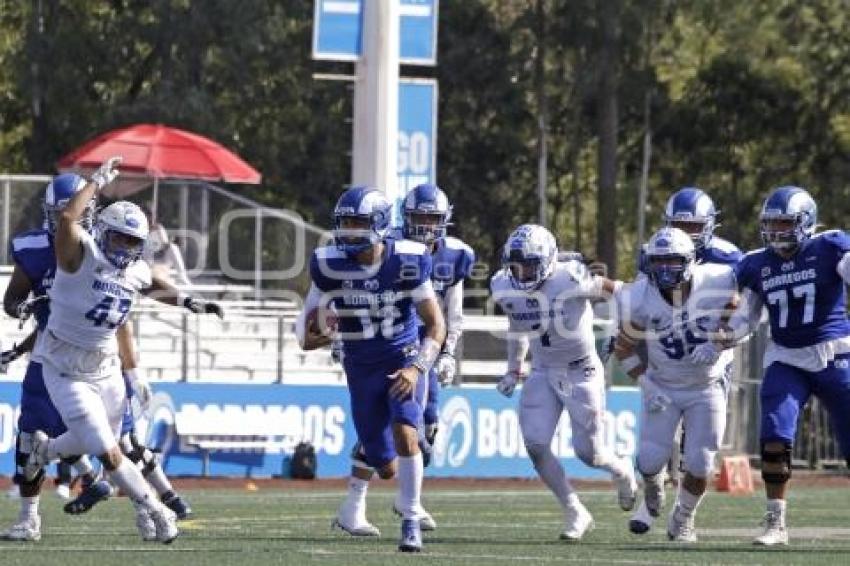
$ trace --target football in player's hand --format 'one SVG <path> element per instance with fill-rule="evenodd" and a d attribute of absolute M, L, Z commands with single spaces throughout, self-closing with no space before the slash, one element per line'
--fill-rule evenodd
<path fill-rule="evenodd" d="M 317 308 L 310 311 L 306 318 L 306 328 L 309 333 L 329 336 L 335 333 L 337 329 L 338 321 L 337 317 L 331 310 Z M 320 321 L 320 313 L 322 313 L 323 317 Z"/>

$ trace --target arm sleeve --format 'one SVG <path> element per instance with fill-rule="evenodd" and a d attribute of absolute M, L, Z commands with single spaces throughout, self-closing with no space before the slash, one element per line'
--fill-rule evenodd
<path fill-rule="evenodd" d="M 458 340 L 459 340 L 463 330 L 463 282 L 462 280 L 457 283 L 446 290 L 445 302 L 447 335 L 443 347 L 443 351 L 453 356 L 455 352 Z"/>

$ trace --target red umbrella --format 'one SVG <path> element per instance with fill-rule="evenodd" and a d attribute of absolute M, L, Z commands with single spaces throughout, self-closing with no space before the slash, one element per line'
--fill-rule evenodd
<path fill-rule="evenodd" d="M 119 155 L 124 157 L 120 167 L 123 172 L 134 173 L 155 179 L 166 178 L 192 179 L 235 183 L 260 184 L 261 174 L 245 162 L 238 156 L 218 143 L 197 134 L 159 124 L 139 124 L 105 133 L 87 142 L 58 161 L 59 169 L 94 169 L 111 156 Z"/>
<path fill-rule="evenodd" d="M 260 184 L 261 174 L 232 152 L 216 142 L 197 134 L 160 124 L 138 124 L 107 132 L 89 141 L 60 159 L 57 165 L 60 171 L 94 170 L 104 161 L 113 156 L 122 156 L 120 180 L 107 188 L 106 195 L 113 197 L 123 197 L 138 191 L 153 183 L 153 214 L 157 215 L 159 179 L 170 178 L 252 184 Z"/>

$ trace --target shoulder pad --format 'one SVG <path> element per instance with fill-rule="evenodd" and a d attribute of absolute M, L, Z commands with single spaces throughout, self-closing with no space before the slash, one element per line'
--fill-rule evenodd
<path fill-rule="evenodd" d="M 24 250 L 47 249 L 51 247 L 50 239 L 47 232 L 43 230 L 25 232 L 14 237 L 12 241 L 12 248 L 14 252 L 19 252 Z"/>
<path fill-rule="evenodd" d="M 729 241 L 723 238 L 717 236 L 713 236 L 710 242 L 710 248 L 714 248 L 720 252 L 727 253 L 733 253 L 737 252 L 740 253 L 740 249 L 736 245 Z"/>
<path fill-rule="evenodd" d="M 398 254 L 423 255 L 427 254 L 427 248 L 424 244 L 410 240 L 404 239 L 396 240 L 394 244 L 395 246 L 394 251 Z"/>
<path fill-rule="evenodd" d="M 470 255 L 474 256 L 474 252 L 472 248 L 467 244 L 458 238 L 451 236 L 446 236 L 444 240 L 446 248 L 456 250 L 461 250 Z"/>
<path fill-rule="evenodd" d="M 838 247 L 845 250 L 850 244 L 850 236 L 845 232 L 841 230 L 829 230 L 812 236 L 812 240 L 819 239 L 824 242 Z"/>
<path fill-rule="evenodd" d="M 316 248 L 313 253 L 317 259 L 342 259 L 346 257 L 343 251 L 334 246 L 323 246 L 325 247 Z"/>

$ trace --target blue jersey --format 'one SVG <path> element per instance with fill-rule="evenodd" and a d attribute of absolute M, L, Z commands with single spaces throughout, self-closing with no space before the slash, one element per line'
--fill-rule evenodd
<path fill-rule="evenodd" d="M 770 248 L 759 249 L 745 255 L 735 270 L 739 288 L 748 288 L 759 297 L 768 310 L 772 339 L 780 346 L 795 348 L 810 346 L 850 335 L 850 322 L 847 318 L 845 282 L 837 272 L 837 264 L 850 249 L 850 237 L 842 231 L 829 231 L 817 235 L 803 242 L 792 258 L 785 260 Z"/>
<path fill-rule="evenodd" d="M 373 363 L 405 355 L 418 341 L 416 312 L 412 292 L 430 281 L 432 270 L 432 260 L 424 245 L 411 241 L 387 239 L 384 259 L 379 266 L 363 266 L 334 246 L 318 248 L 312 254 L 310 268 L 312 282 L 325 294 L 336 311 L 339 321 L 338 331 L 343 343 L 347 363 L 360 364 Z"/>
<path fill-rule="evenodd" d="M 460 239 L 449 236 L 436 241 L 432 255 L 433 268 L 431 278 L 435 290 L 441 299 L 445 298 L 446 290 L 470 276 L 475 260 L 475 255 L 471 247 L 466 244 Z"/>
<path fill-rule="evenodd" d="M 704 264 L 718 264 L 727 265 L 733 267 L 742 259 L 743 255 L 739 248 L 729 241 L 717 236 L 712 236 L 707 245 L 695 250 L 695 259 L 697 263 Z M 641 246 L 638 262 L 638 271 L 647 274 L 648 268 L 646 261 L 645 247 Z"/>
<path fill-rule="evenodd" d="M 11 240 L 11 255 L 16 263 L 28 277 L 32 285 L 32 292 L 36 297 L 46 295 L 53 283 L 56 270 L 56 261 L 52 235 L 46 230 L 34 230 L 19 234 Z M 38 309 L 34 314 L 39 330 L 43 330 L 46 326 L 49 314 L 49 308 L 48 303 L 41 303 Z"/>

